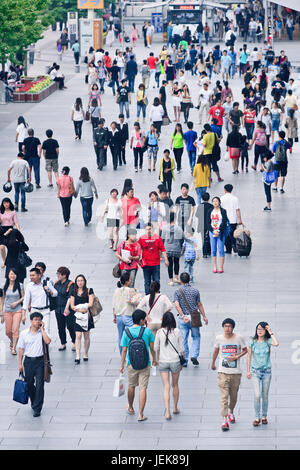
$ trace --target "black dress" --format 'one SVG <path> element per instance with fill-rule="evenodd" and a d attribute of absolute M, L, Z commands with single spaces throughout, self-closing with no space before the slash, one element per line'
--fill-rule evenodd
<path fill-rule="evenodd" d="M 87 291 L 90 292 L 80 296 L 77 293 L 76 295 L 73 288 L 71 295 L 72 296 L 74 296 L 74 305 L 76 306 L 82 304 L 88 303 L 89 302 L 89 294 L 90 294 L 94 294 L 93 289 L 91 288 Z M 88 312 L 87 314 L 89 315 L 88 324 L 88 331 L 93 328 L 94 328 L 94 323 L 93 318 Z M 75 331 L 82 332 L 87 332 L 81 326 L 76 323 L 75 324 Z"/>
<path fill-rule="evenodd" d="M 11 233 L 7 237 L 6 244 L 7 250 L 7 254 L 5 262 L 6 270 L 5 277 L 8 278 L 8 275 L 11 268 L 16 269 L 18 277 L 18 282 L 23 283 L 26 276 L 26 267 L 18 262 L 19 254 L 21 250 L 28 251 L 29 249 L 24 240 L 24 238 L 20 231 L 14 228 Z"/>

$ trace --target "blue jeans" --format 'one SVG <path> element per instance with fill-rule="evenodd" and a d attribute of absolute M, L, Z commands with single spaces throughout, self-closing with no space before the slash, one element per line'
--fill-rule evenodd
<path fill-rule="evenodd" d="M 188 344 L 189 332 L 191 331 L 192 340 L 191 351 L 191 357 L 195 357 L 196 359 L 199 355 L 200 351 L 200 341 L 201 337 L 200 332 L 200 328 L 198 327 L 191 327 L 191 323 L 184 323 L 184 322 L 180 317 L 178 321 L 178 326 L 181 332 L 185 351 L 185 359 L 187 362 L 189 355 L 189 348 Z"/>
<path fill-rule="evenodd" d="M 139 118 L 141 112 L 142 110 L 143 118 L 147 117 L 146 116 L 146 106 L 145 104 L 141 104 L 137 103 L 137 117 Z"/>
<path fill-rule="evenodd" d="M 189 157 L 189 161 L 191 170 L 193 170 L 194 166 L 195 166 L 196 158 L 196 150 L 194 151 L 193 149 L 192 151 L 188 150 L 187 152 Z"/>
<path fill-rule="evenodd" d="M 28 161 L 31 171 L 33 166 L 34 169 L 35 181 L 38 186 L 40 183 L 40 158 L 38 157 L 29 157 Z"/>
<path fill-rule="evenodd" d="M 198 33 L 198 43 L 201 47 L 202 43 L 202 39 L 203 35 L 202 33 Z"/>
<path fill-rule="evenodd" d="M 150 291 L 150 287 L 151 281 L 156 281 L 160 282 L 160 265 L 155 265 L 157 266 L 146 266 L 141 269 L 143 269 L 144 281 L 145 295 L 148 295 Z"/>
<path fill-rule="evenodd" d="M 231 63 L 229 67 L 229 75 L 233 78 L 236 72 L 236 65 L 232 63 Z"/>
<path fill-rule="evenodd" d="M 198 187 L 197 189 L 196 187 L 197 200 L 197 204 L 201 204 L 202 202 L 202 197 L 205 192 L 206 192 L 207 188 L 208 187 Z"/>
<path fill-rule="evenodd" d="M 101 78 L 101 80 L 99 77 L 100 91 L 104 92 L 104 88 L 105 78 Z"/>
<path fill-rule="evenodd" d="M 267 417 L 268 405 L 268 396 L 271 379 L 271 369 L 253 369 L 252 367 L 251 372 L 253 381 L 254 389 L 254 401 L 255 419 L 259 420 L 262 417 Z M 261 402 L 262 404 L 262 414 L 260 414 Z"/>
<path fill-rule="evenodd" d="M 118 334 L 119 338 L 118 339 L 118 343 L 119 347 L 120 355 L 122 354 L 122 348 L 120 345 L 123 333 L 126 327 L 131 327 L 133 324 L 132 316 L 124 315 L 117 315 L 116 318 L 117 326 L 118 330 Z"/>
<path fill-rule="evenodd" d="M 217 246 L 218 248 L 220 258 L 225 256 L 224 249 L 225 240 L 225 236 L 224 233 L 221 239 L 220 233 L 218 237 L 214 237 L 212 232 L 209 231 L 210 240 L 211 248 L 211 255 L 212 257 L 216 257 L 217 255 Z"/>
<path fill-rule="evenodd" d="M 117 80 L 112 80 L 112 90 L 114 97 L 115 95 L 115 86 L 116 86 L 118 90 L 119 86 L 119 81 Z"/>
<path fill-rule="evenodd" d="M 87 224 L 91 221 L 92 217 L 92 211 L 93 197 L 89 198 L 86 198 L 80 197 L 80 199 L 82 206 L 82 213 L 85 225 L 86 224 Z"/>
<path fill-rule="evenodd" d="M 187 272 L 190 276 L 190 281 L 193 282 L 194 282 L 193 274 L 195 259 L 191 260 L 184 260 L 184 272 Z"/>
<path fill-rule="evenodd" d="M 21 191 L 21 202 L 22 208 L 25 208 L 26 198 L 26 194 L 24 189 L 25 183 L 26 182 L 21 182 L 23 183 L 14 183 L 15 195 L 15 205 L 18 205 L 19 201 L 19 196 Z"/>
<path fill-rule="evenodd" d="M 135 76 L 131 77 L 128 77 L 128 85 L 131 93 L 135 92 L 134 91 Z"/>
<path fill-rule="evenodd" d="M 120 102 L 119 105 L 120 110 L 120 114 L 124 114 L 124 110 L 125 108 L 127 120 L 129 117 L 129 102 L 127 101 L 125 102 Z"/>

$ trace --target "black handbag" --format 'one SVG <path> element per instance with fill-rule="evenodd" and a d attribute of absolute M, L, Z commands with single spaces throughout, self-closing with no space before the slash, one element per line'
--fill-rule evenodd
<path fill-rule="evenodd" d="M 164 333 L 167 338 L 167 340 L 173 348 L 178 355 L 179 356 L 180 364 L 183 365 L 184 365 L 186 361 L 183 355 L 179 354 L 179 353 L 172 343 L 167 336 L 165 332 Z"/>
<path fill-rule="evenodd" d="M 18 264 L 22 265 L 20 266 L 28 267 L 32 265 L 32 259 L 22 250 L 19 251 L 18 260 Z"/>

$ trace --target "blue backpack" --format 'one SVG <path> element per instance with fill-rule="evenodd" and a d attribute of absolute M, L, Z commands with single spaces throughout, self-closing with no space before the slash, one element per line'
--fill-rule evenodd
<path fill-rule="evenodd" d="M 125 330 L 126 333 L 130 339 L 128 350 L 129 358 L 131 365 L 134 370 L 140 370 L 145 369 L 148 365 L 149 361 L 149 357 L 147 347 L 145 342 L 142 337 L 145 331 L 145 327 L 141 327 L 138 337 L 136 338 L 133 337 L 128 327 L 126 327 Z"/>

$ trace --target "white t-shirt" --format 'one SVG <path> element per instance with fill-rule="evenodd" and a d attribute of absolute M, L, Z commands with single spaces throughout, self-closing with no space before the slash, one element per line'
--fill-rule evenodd
<path fill-rule="evenodd" d="M 258 116 L 257 120 L 263 122 L 266 126 L 266 135 L 270 135 L 271 133 L 270 126 L 271 120 L 271 116 L 270 114 L 264 115 L 262 113 Z"/>
<path fill-rule="evenodd" d="M 28 135 L 27 129 L 24 125 L 23 123 L 22 123 L 17 126 L 16 133 L 18 133 L 18 142 L 22 143 L 24 140 Z"/>
<path fill-rule="evenodd" d="M 221 204 L 222 208 L 226 210 L 228 219 L 230 224 L 236 224 L 238 221 L 236 210 L 241 208 L 239 206 L 239 201 L 237 197 L 229 193 L 227 193 L 222 196 L 221 197 Z"/>
<path fill-rule="evenodd" d="M 154 302 L 156 302 L 153 307 L 150 311 L 149 301 L 150 295 L 146 295 L 140 302 L 136 308 L 143 310 L 148 314 L 150 312 L 150 318 L 152 319 L 152 323 L 161 323 L 163 314 L 171 310 L 173 306 L 171 302 L 167 296 L 163 294 L 158 294 L 158 292 L 155 296 Z"/>
<path fill-rule="evenodd" d="M 200 103 L 204 104 L 205 103 L 209 103 L 210 98 L 212 94 L 212 90 L 208 89 L 207 90 L 203 89 L 199 92 Z"/>
<path fill-rule="evenodd" d="M 168 334 L 168 338 L 176 349 L 179 352 L 177 353 L 171 345 L 169 341 L 165 345 L 166 341 L 166 337 L 167 331 L 166 329 L 161 329 L 157 332 L 154 344 L 154 350 L 157 351 L 159 350 L 159 363 L 179 362 L 179 354 L 183 353 L 184 349 L 181 332 L 177 327 Z"/>
<path fill-rule="evenodd" d="M 12 169 L 11 176 L 11 178 L 14 183 L 24 183 L 27 179 L 27 170 L 29 169 L 29 165 L 28 162 L 22 159 L 16 159 L 11 162 L 9 169 Z"/>
<path fill-rule="evenodd" d="M 102 61 L 103 55 L 103 53 L 101 52 L 95 52 L 95 58 L 94 62 L 97 67 L 98 63 L 99 60 Z"/>
<path fill-rule="evenodd" d="M 73 105 L 72 110 L 74 112 L 73 116 L 73 120 L 76 121 L 82 121 L 83 119 L 83 110 L 81 107 L 79 111 L 78 112 L 75 108 L 75 105 Z"/>
<path fill-rule="evenodd" d="M 224 335 L 220 335 L 216 337 L 214 348 L 219 348 L 219 361 L 218 372 L 229 374 L 241 374 L 242 372 L 240 365 L 240 359 L 234 361 L 228 362 L 226 358 L 229 356 L 234 355 L 240 354 L 242 350 L 246 345 L 244 338 L 238 334 L 234 334 L 230 340 L 226 339 Z"/>
<path fill-rule="evenodd" d="M 110 219 L 120 219 L 120 212 L 122 208 L 122 204 L 121 200 L 117 200 L 117 203 L 112 203 L 110 199 L 108 199 L 108 207 L 107 218 Z"/>

